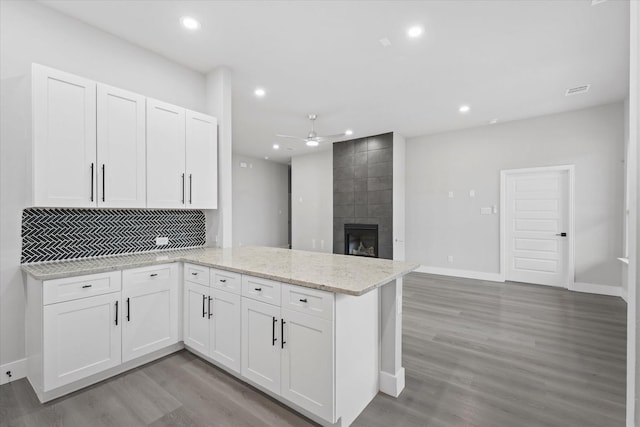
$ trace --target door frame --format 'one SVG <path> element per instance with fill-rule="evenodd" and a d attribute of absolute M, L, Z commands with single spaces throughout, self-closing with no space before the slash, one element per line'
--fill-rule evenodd
<path fill-rule="evenodd" d="M 564 165 L 537 167 L 516 169 L 500 170 L 500 177 L 500 277 L 502 282 L 506 281 L 506 192 L 506 181 L 509 176 L 523 174 L 543 172 L 566 171 L 568 176 L 568 227 L 567 225 L 568 241 L 567 278 L 563 288 L 570 289 L 574 286 L 575 280 L 575 206 L 575 165 L 570 164 Z"/>

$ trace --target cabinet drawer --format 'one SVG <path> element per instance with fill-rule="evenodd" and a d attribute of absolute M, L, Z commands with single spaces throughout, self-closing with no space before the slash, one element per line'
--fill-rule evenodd
<path fill-rule="evenodd" d="M 124 270 L 122 273 L 123 293 L 128 295 L 132 294 L 136 295 L 171 288 L 174 280 L 177 281 L 177 264 L 165 264 L 163 265 Z"/>
<path fill-rule="evenodd" d="M 67 301 L 119 291 L 121 290 L 121 271 L 110 272 L 43 281 L 43 305 Z"/>
<path fill-rule="evenodd" d="M 282 307 L 288 309 L 316 316 L 329 320 L 333 320 L 334 294 L 332 293 L 294 285 L 282 284 Z"/>
<path fill-rule="evenodd" d="M 210 283 L 212 287 L 216 288 L 237 294 L 241 294 L 242 282 L 242 278 L 241 274 L 211 268 L 210 273 Z"/>
<path fill-rule="evenodd" d="M 184 266 L 184 280 L 187 281 L 200 284 L 207 286 L 209 285 L 209 276 L 210 278 L 209 268 L 197 265 L 185 263 Z"/>
<path fill-rule="evenodd" d="M 242 275 L 242 295 L 254 299 L 272 304 L 280 307 L 281 299 L 281 286 L 280 282 L 246 275 Z"/>

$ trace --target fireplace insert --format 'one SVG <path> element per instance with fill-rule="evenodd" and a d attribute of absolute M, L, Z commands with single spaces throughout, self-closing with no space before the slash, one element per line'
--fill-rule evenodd
<path fill-rule="evenodd" d="M 345 242 L 345 254 L 348 255 L 372 257 L 378 257 L 378 224 L 344 224 Z"/>

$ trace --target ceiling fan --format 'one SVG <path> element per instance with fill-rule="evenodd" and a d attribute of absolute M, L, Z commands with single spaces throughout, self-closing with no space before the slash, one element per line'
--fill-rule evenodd
<path fill-rule="evenodd" d="M 310 147 L 318 146 L 320 143 L 329 141 L 329 140 L 343 137 L 348 135 L 347 133 L 343 133 L 331 135 L 319 135 L 315 132 L 314 127 L 314 123 L 317 118 L 317 114 L 309 114 L 308 118 L 311 122 L 311 129 L 307 136 L 303 137 L 288 135 L 278 134 L 277 137 L 288 138 L 300 140 L 305 142 L 307 146 L 312 146 Z"/>

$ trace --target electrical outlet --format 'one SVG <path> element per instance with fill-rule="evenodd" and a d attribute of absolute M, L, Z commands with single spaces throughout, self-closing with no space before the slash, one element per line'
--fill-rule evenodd
<path fill-rule="evenodd" d="M 453 255 L 449 255 L 447 258 L 447 259 L 449 263 L 453 263 L 454 262 L 454 258 Z"/>
<path fill-rule="evenodd" d="M 167 237 L 156 237 L 156 245 L 159 246 L 164 245 L 168 245 L 169 241 L 169 238 Z"/>

